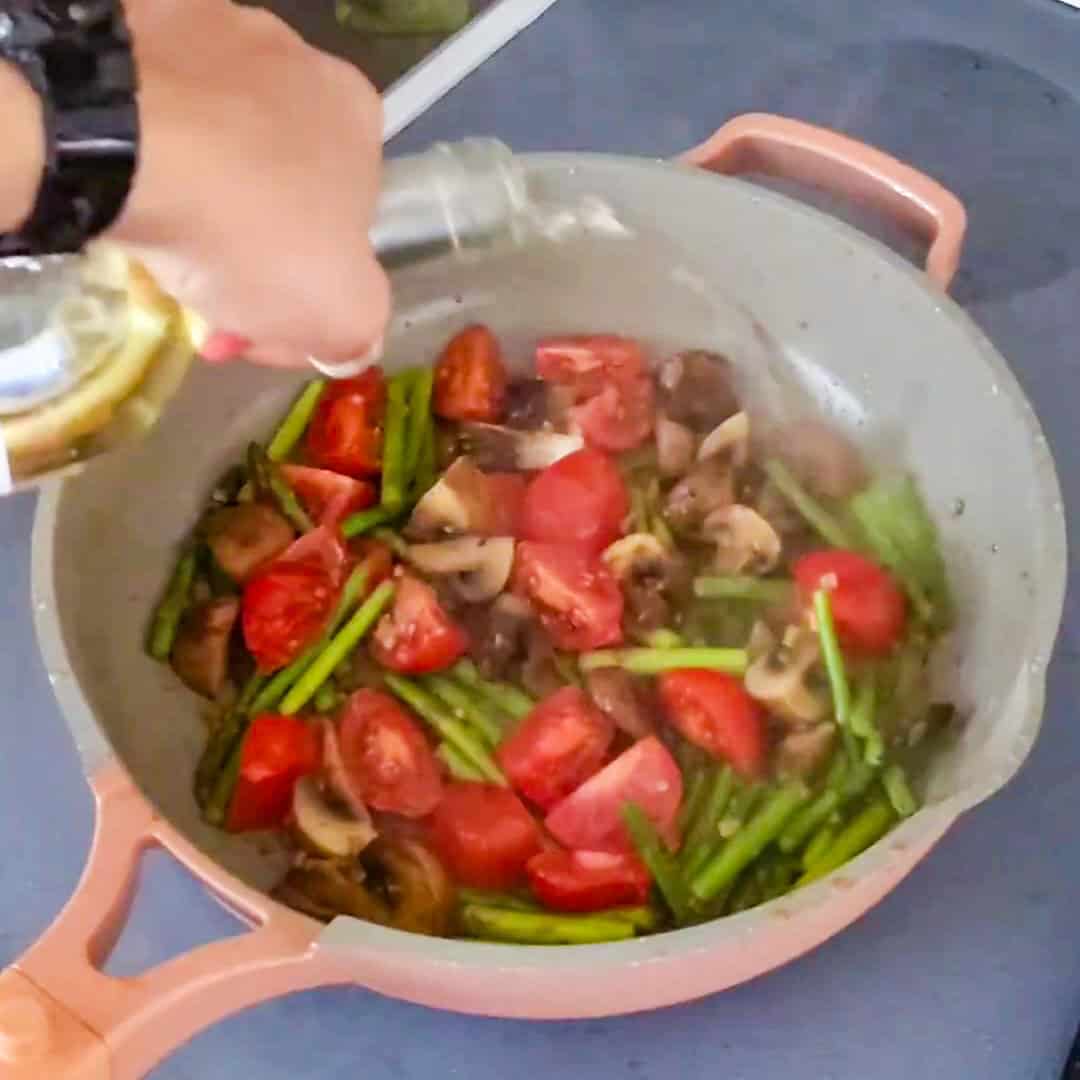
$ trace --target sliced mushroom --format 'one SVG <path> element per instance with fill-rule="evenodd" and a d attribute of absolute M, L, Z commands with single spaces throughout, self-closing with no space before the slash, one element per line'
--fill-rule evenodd
<path fill-rule="evenodd" d="M 683 533 L 696 531 L 710 514 L 719 509 L 733 504 L 735 500 L 735 471 L 733 463 L 726 455 L 720 455 L 709 458 L 696 464 L 691 471 L 671 489 L 666 498 L 664 510 L 665 517 L 674 528 Z"/>
<path fill-rule="evenodd" d="M 504 422 L 507 427 L 523 430 L 534 431 L 539 429 L 562 430 L 566 422 L 568 410 L 573 403 L 573 389 L 536 378 L 525 378 L 512 380 L 508 386 Z"/>
<path fill-rule="evenodd" d="M 362 861 L 313 858 L 305 858 L 292 869 L 274 892 L 275 898 L 318 919 L 328 921 L 339 915 L 347 915 L 402 930 L 431 935 L 443 934 L 447 931 L 453 908 L 454 889 L 438 860 L 418 841 L 402 838 L 381 838 L 367 848 Z"/>
<path fill-rule="evenodd" d="M 526 632 L 532 620 L 532 613 L 527 603 L 509 593 L 502 593 L 494 602 L 468 607 L 461 616 L 470 644 L 470 656 L 486 678 L 503 679 L 509 674 L 511 666 L 522 654 L 525 648 Z"/>
<path fill-rule="evenodd" d="M 469 603 L 479 603 L 493 599 L 503 590 L 509 579 L 514 559 L 515 543 L 512 538 L 461 537 L 432 543 L 410 545 L 407 551 L 407 559 L 423 573 L 435 576 L 447 577 L 455 590 Z"/>
<path fill-rule="evenodd" d="M 725 357 L 703 350 L 689 350 L 667 360 L 660 366 L 659 377 L 663 407 L 669 418 L 699 433 L 707 432 L 740 409 L 732 378 L 731 364 Z"/>
<path fill-rule="evenodd" d="M 294 541 L 295 531 L 288 521 L 274 509 L 258 503 L 250 502 L 220 509 L 209 516 L 204 527 L 206 541 L 218 566 L 235 581 L 243 583 L 262 565 L 283 552 Z"/>
<path fill-rule="evenodd" d="M 792 731 L 783 736 L 776 749 L 776 768 L 781 775 L 801 778 L 810 777 L 819 771 L 830 758 L 836 738 L 837 730 L 834 724 L 827 722 Z"/>
<path fill-rule="evenodd" d="M 698 449 L 697 460 L 702 461 L 715 456 L 727 454 L 736 467 L 742 467 L 749 458 L 750 425 L 748 413 L 740 411 L 722 422 L 703 439 Z"/>
<path fill-rule="evenodd" d="M 376 831 L 365 808 L 362 816 L 355 816 L 331 805 L 312 776 L 301 778 L 294 788 L 292 809 L 296 828 L 306 846 L 315 853 L 329 857 L 355 858 L 375 839 Z"/>
<path fill-rule="evenodd" d="M 417 504 L 404 531 L 406 536 L 416 539 L 422 539 L 453 535 L 476 530 L 476 516 L 482 512 L 488 491 L 487 478 L 467 456 L 456 459 L 447 471 L 425 494 Z"/>
<path fill-rule="evenodd" d="M 230 637 L 239 612 L 240 602 L 235 596 L 202 603 L 189 612 L 179 630 L 170 657 L 171 666 L 180 679 L 193 691 L 209 698 L 216 698 L 223 690 L 227 681 Z"/>
<path fill-rule="evenodd" d="M 835 499 L 846 499 L 864 487 L 869 479 L 862 457 L 851 441 L 835 429 L 818 420 L 808 419 L 789 424 L 774 433 L 775 451 L 809 490 L 816 494 Z"/>
<path fill-rule="evenodd" d="M 623 669 L 611 667 L 590 671 L 586 677 L 586 688 L 589 695 L 598 708 L 611 717 L 617 727 L 635 739 L 643 738 L 655 732 L 653 713 L 645 701 L 640 685 L 635 678 Z"/>
<path fill-rule="evenodd" d="M 809 723 L 821 720 L 828 712 L 828 702 L 824 694 L 808 685 L 809 672 L 820 656 L 816 634 L 804 628 L 789 627 L 779 645 L 753 662 L 745 673 L 744 684 L 748 693 L 763 704 L 777 717 L 797 722 Z"/>
<path fill-rule="evenodd" d="M 663 475 L 670 477 L 681 476 L 689 469 L 694 461 L 696 438 L 693 432 L 685 426 L 671 419 L 661 412 L 657 414 L 655 425 L 655 436 L 658 468 Z"/>
<path fill-rule="evenodd" d="M 666 561 L 669 555 L 668 549 L 653 534 L 640 532 L 628 535 L 614 542 L 602 554 L 601 558 L 618 580 L 622 581 L 626 579 L 634 572 L 658 567 Z"/>
<path fill-rule="evenodd" d="M 534 471 L 544 469 L 565 457 L 583 448 L 584 442 L 579 434 L 565 434 L 547 430 L 520 430 L 483 423 L 462 424 L 459 439 L 464 450 L 480 468 L 495 471 Z"/>
<path fill-rule="evenodd" d="M 737 504 L 715 511 L 706 518 L 702 527 L 702 536 L 717 546 L 713 564 L 716 571 L 723 574 L 742 574 L 761 575 L 767 573 L 777 565 L 782 551 L 781 539 L 767 521 L 750 507 Z"/>

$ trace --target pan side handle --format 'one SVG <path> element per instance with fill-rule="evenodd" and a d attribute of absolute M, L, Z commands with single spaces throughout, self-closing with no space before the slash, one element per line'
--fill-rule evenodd
<path fill-rule="evenodd" d="M 294 991 L 346 980 L 314 942 L 322 927 L 234 880 L 154 812 L 122 767 L 113 760 L 90 778 L 98 814 L 88 863 L 74 895 L 39 941 L 0 976 L 0 1080 L 134 1080 L 205 1027 L 249 1006 Z M 140 856 L 155 845 L 164 849 L 216 892 L 220 899 L 252 929 L 245 933 L 195 948 L 134 977 L 116 978 L 100 970 L 123 929 L 134 894 Z"/>
<path fill-rule="evenodd" d="M 729 121 L 708 139 L 680 157 L 683 162 L 728 175 L 757 173 L 806 183 L 871 206 L 889 215 L 928 244 L 925 273 L 943 289 L 947 289 L 959 265 L 966 228 L 966 212 L 960 200 L 937 181 L 880 150 L 834 131 L 793 119 L 766 114 L 745 114 Z"/>

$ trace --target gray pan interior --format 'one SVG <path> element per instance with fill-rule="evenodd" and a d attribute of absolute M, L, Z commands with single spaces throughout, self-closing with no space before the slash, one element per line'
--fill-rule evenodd
<path fill-rule="evenodd" d="M 558 201 L 599 193 L 635 235 L 545 245 L 465 267 L 431 265 L 396 276 L 397 311 L 387 365 L 428 363 L 448 336 L 471 320 L 487 321 L 506 342 L 509 359 L 524 367 L 536 336 L 563 331 L 612 331 L 641 337 L 657 348 L 703 346 L 727 350 L 740 368 L 749 402 L 771 415 L 813 402 L 887 463 L 914 467 L 942 529 L 963 617 L 941 666 L 940 679 L 972 717 L 961 747 L 938 764 L 931 787 L 938 814 L 958 812 L 1001 786 L 1030 749 L 1041 715 L 1044 669 L 1060 617 L 1065 571 L 1064 522 L 1053 466 L 1035 419 L 1005 364 L 963 313 L 902 259 L 852 229 L 786 198 L 747 183 L 638 159 L 575 155 L 530 158 L 531 181 L 540 195 Z M 158 429 L 142 444 L 107 459 L 43 496 L 35 538 L 37 619 L 55 687 L 90 767 L 114 749 L 153 803 L 200 846 L 247 881 L 264 887 L 276 869 L 264 843 L 225 837 L 201 824 L 189 788 L 202 738 L 199 703 L 141 649 L 146 623 L 172 562 L 217 473 L 240 456 L 248 439 L 267 435 L 303 377 L 237 367 L 199 370 L 189 379 Z"/>

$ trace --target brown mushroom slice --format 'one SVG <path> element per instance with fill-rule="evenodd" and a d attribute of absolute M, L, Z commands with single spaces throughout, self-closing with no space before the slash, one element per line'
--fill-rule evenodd
<path fill-rule="evenodd" d="M 671 489 L 665 501 L 664 514 L 668 522 L 677 530 L 684 533 L 696 531 L 710 514 L 735 502 L 735 472 L 733 462 L 724 454 L 698 462 L 688 474 Z"/>
<path fill-rule="evenodd" d="M 847 499 L 867 485 L 868 473 L 861 455 L 852 442 L 840 432 L 819 420 L 807 419 L 788 424 L 773 434 L 775 452 L 811 492 L 828 498 Z"/>
<path fill-rule="evenodd" d="M 273 891 L 274 898 L 295 909 L 327 923 L 339 915 L 345 915 L 384 925 L 390 922 L 390 909 L 386 901 L 374 894 L 366 885 L 364 871 L 355 861 L 305 858 L 290 870 L 284 879 Z"/>
<path fill-rule="evenodd" d="M 809 672 L 819 658 L 819 648 L 816 635 L 802 627 L 789 627 L 780 644 L 751 663 L 744 677 L 744 685 L 749 694 L 768 708 L 770 712 L 781 718 L 802 723 L 819 722 L 828 713 L 829 703 L 823 693 L 809 686 Z"/>
<path fill-rule="evenodd" d="M 831 757 L 837 734 L 836 726 L 829 721 L 808 727 L 796 729 L 784 735 L 777 746 L 775 760 L 777 772 L 782 776 L 796 778 L 809 778 L 821 770 Z"/>
<path fill-rule="evenodd" d="M 664 410 L 669 418 L 697 432 L 707 432 L 739 410 L 739 403 L 734 387 L 730 361 L 721 355 L 703 350 L 688 350 L 668 359 L 660 367 L 658 377 Z"/>
<path fill-rule="evenodd" d="M 645 566 L 652 567 L 658 566 L 667 560 L 669 552 L 659 539 L 650 533 L 639 532 L 630 534 L 614 542 L 602 553 L 601 558 L 615 577 L 622 582 L 634 572 Z"/>
<path fill-rule="evenodd" d="M 657 463 L 660 473 L 669 477 L 681 476 L 691 467 L 695 458 L 696 437 L 689 428 L 671 419 L 661 412 L 657 414 L 655 425 L 655 439 L 657 450 Z"/>
<path fill-rule="evenodd" d="M 204 527 L 206 542 L 218 566 L 235 581 L 243 583 L 260 567 L 282 553 L 293 541 L 296 532 L 284 516 L 268 506 L 252 502 L 248 502 L 220 509 L 209 516 Z"/>
<path fill-rule="evenodd" d="M 780 538 L 766 519 L 747 506 L 736 504 L 715 511 L 706 518 L 702 527 L 702 536 L 717 546 L 713 562 L 714 569 L 720 574 L 739 574 L 764 575 L 776 567 L 783 549 Z"/>
<path fill-rule="evenodd" d="M 312 776 L 301 778 L 294 788 L 292 808 L 295 827 L 307 847 L 318 854 L 340 858 L 355 858 L 376 838 L 376 831 L 366 810 L 362 805 L 363 816 L 359 817 L 331 805 Z"/>
<path fill-rule="evenodd" d="M 239 612 L 240 602 L 235 596 L 205 602 L 192 609 L 185 618 L 178 632 L 170 657 L 170 663 L 177 676 L 193 691 L 211 699 L 217 698 L 224 688 L 227 681 L 230 637 Z"/>
<path fill-rule="evenodd" d="M 515 471 L 530 472 L 544 469 L 585 446 L 581 434 L 565 434 L 545 429 L 537 430 L 523 430 L 482 423 L 468 423 L 461 426 L 459 437 L 462 447 L 480 468 L 492 471 Z"/>
<path fill-rule="evenodd" d="M 409 538 L 422 539 L 459 534 L 478 530 L 478 516 L 484 512 L 489 489 L 487 478 L 467 456 L 457 458 L 442 477 L 427 491 L 414 508 L 404 531 Z"/>
<path fill-rule="evenodd" d="M 719 455 L 728 454 L 735 467 L 742 467 L 747 462 L 749 455 L 750 425 L 748 413 L 740 411 L 722 422 L 703 439 L 698 449 L 697 460 L 702 461 Z"/>
<path fill-rule="evenodd" d="M 688 589 L 690 581 L 689 567 L 684 557 L 666 547 L 651 533 L 633 533 L 613 543 L 602 553 L 602 559 L 622 586 L 625 600 L 624 628 L 631 636 L 642 636 L 671 623 L 671 596 L 679 596 Z"/>
<path fill-rule="evenodd" d="M 480 603 L 493 599 L 505 588 L 513 567 L 515 543 L 511 537 L 486 538 L 470 536 L 430 543 L 409 545 L 406 555 L 410 563 L 423 573 L 434 576 L 447 578 L 457 593 L 468 603 Z"/>
<path fill-rule="evenodd" d="M 639 684 L 633 676 L 624 670 L 613 667 L 593 670 L 586 675 L 586 688 L 589 695 L 598 708 L 612 718 L 618 728 L 636 740 L 655 733 L 655 724 L 652 712 L 647 706 L 639 689 Z"/>

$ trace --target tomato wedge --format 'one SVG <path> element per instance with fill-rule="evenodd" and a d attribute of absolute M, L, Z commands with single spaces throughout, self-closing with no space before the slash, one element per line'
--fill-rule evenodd
<path fill-rule="evenodd" d="M 270 566 L 275 566 L 287 563 L 306 563 L 320 567 L 335 584 L 341 583 L 349 565 L 348 553 L 337 531 L 324 524 L 296 539 Z"/>
<path fill-rule="evenodd" d="M 314 465 L 350 476 L 360 478 L 377 475 L 381 466 L 382 421 L 385 402 L 385 382 L 381 368 L 373 367 L 354 378 L 339 380 L 329 384 L 322 395 L 307 431 L 305 445 L 309 461 Z"/>
<path fill-rule="evenodd" d="M 614 722 L 596 707 L 582 691 L 574 687 L 564 687 L 540 702 L 498 748 L 497 759 L 514 788 L 540 807 L 547 809 L 574 790 L 600 768 L 614 736 Z"/>
<path fill-rule="evenodd" d="M 355 479 L 329 470 L 285 463 L 281 468 L 285 479 L 309 514 L 319 523 L 332 528 L 350 514 L 373 505 L 376 499 L 376 490 L 372 483 Z"/>
<path fill-rule="evenodd" d="M 360 537 L 348 541 L 347 552 L 347 562 L 357 567 L 363 566 L 367 573 L 366 588 L 369 592 L 391 576 L 394 564 L 394 557 L 390 548 L 380 541 L 365 537 Z"/>
<path fill-rule="evenodd" d="M 886 655 L 898 644 L 904 633 L 906 624 L 906 597 L 895 579 L 880 565 L 856 552 L 843 550 L 824 550 L 810 553 L 797 560 L 793 567 L 793 575 L 805 602 L 809 604 L 818 588 L 830 590 L 831 607 L 838 636 L 843 647 L 856 655 L 875 657 Z"/>
<path fill-rule="evenodd" d="M 512 582 L 513 591 L 529 600 L 551 640 L 558 648 L 570 651 L 585 651 L 622 642 L 623 595 L 615 578 L 598 557 L 586 554 L 577 548 L 548 544 L 522 542 L 517 545 Z"/>
<path fill-rule="evenodd" d="M 655 415 L 655 393 L 643 350 L 635 340 L 608 335 L 549 338 L 537 347 L 537 371 L 541 378 L 568 386 L 573 390 L 577 406 L 570 412 L 590 446 L 613 453 L 622 452 L 640 445 L 652 432 Z"/>
<path fill-rule="evenodd" d="M 299 717 L 274 714 L 259 714 L 252 721 L 243 741 L 239 770 L 227 817 L 227 829 L 235 832 L 274 828 L 283 825 L 291 806 L 294 785 L 300 778 L 316 771 L 320 763 L 319 730 Z"/>
<path fill-rule="evenodd" d="M 604 852 L 551 850 L 535 855 L 528 863 L 526 869 L 532 892 L 543 905 L 557 911 L 586 913 L 626 905 L 639 905 L 647 902 L 652 880 L 647 869 L 635 855 Z"/>
<path fill-rule="evenodd" d="M 421 674 L 441 670 L 456 662 L 468 649 L 468 638 L 464 631 L 443 610 L 433 589 L 419 579 L 403 574 L 398 582 L 392 610 L 380 620 L 372 639 L 372 653 L 378 663 L 394 671 L 410 674 Z"/>
<path fill-rule="evenodd" d="M 608 456 L 593 449 L 583 449 L 565 457 L 537 475 L 526 488 L 521 515 L 522 538 L 540 542 L 573 545 L 596 555 L 622 535 L 624 521 L 631 507 L 621 473 Z"/>
<path fill-rule="evenodd" d="M 658 678 L 659 695 L 668 720 L 688 740 L 720 760 L 727 761 L 740 773 L 750 776 L 760 774 L 766 757 L 766 735 L 763 711 L 738 680 L 724 673 L 695 669 L 666 672 Z"/>
<path fill-rule="evenodd" d="M 671 847 L 678 846 L 677 816 L 684 792 L 680 769 L 669 751 L 654 735 L 637 742 L 553 808 L 545 820 L 548 831 L 567 848 L 586 851 L 629 852 L 634 850 L 622 818 L 623 809 L 629 802 L 638 805 Z"/>
<path fill-rule="evenodd" d="M 337 603 L 338 585 L 322 565 L 312 560 L 286 561 L 279 559 L 249 580 L 242 595 L 241 620 L 244 640 L 260 671 L 267 673 L 285 667 L 320 636 Z"/>
<path fill-rule="evenodd" d="M 632 339 L 611 335 L 574 335 L 541 340 L 536 349 L 536 369 L 540 378 L 572 387 L 579 403 L 597 394 L 610 384 L 639 378 L 648 373 L 645 356 L 639 343 Z"/>
<path fill-rule="evenodd" d="M 501 417 L 506 396 L 507 374 L 497 339 L 486 326 L 474 325 L 463 330 L 448 343 L 435 366 L 433 408 L 436 415 L 449 420 L 495 422 Z"/>
<path fill-rule="evenodd" d="M 541 849 L 541 834 L 538 826 L 515 795 L 509 789 L 497 785 L 455 781 L 446 787 L 443 797 L 432 818 L 432 840 L 434 848 L 455 880 L 466 886 L 499 889 L 512 887 L 521 879 L 527 862 Z"/>
<path fill-rule="evenodd" d="M 419 725 L 394 699 L 381 692 L 364 689 L 353 693 L 345 703 L 337 723 L 338 744 L 346 780 L 351 791 L 370 808 L 413 818 L 425 817 L 435 809 L 443 792 L 439 765 Z"/>

